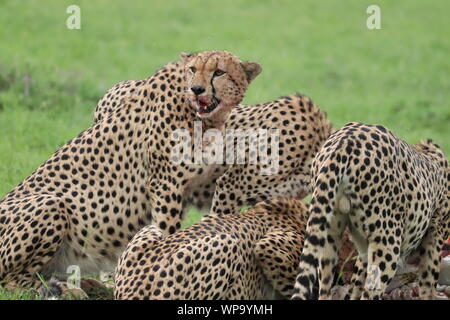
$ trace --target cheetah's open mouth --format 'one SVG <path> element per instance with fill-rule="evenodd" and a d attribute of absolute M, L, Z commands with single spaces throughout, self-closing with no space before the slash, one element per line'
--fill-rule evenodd
<path fill-rule="evenodd" d="M 211 113 L 212 112 L 217 108 L 220 103 L 220 100 L 214 96 L 213 95 L 212 99 L 206 99 L 203 97 L 198 97 L 196 102 L 198 107 L 197 112 L 199 116 L 200 116 Z"/>

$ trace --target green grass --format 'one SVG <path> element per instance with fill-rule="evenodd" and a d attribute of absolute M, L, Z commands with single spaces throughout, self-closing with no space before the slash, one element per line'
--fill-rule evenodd
<path fill-rule="evenodd" d="M 43 300 L 43 298 L 35 292 L 31 290 L 18 290 L 20 289 L 12 290 L 8 290 L 1 288 L 0 289 L 0 300 Z"/>
<path fill-rule="evenodd" d="M 448 34 L 450 27 L 448 0 L 408 0 L 398 1 L 376 0 L 319 1 L 315 0 L 272 0 L 192 1 L 135 0 L 129 1 L 1 0 L 0 9 L 0 198 L 50 156 L 58 147 L 90 125 L 95 104 L 107 89 L 119 81 L 146 77 L 168 61 L 177 60 L 179 52 L 213 49 L 226 49 L 245 59 L 255 60 L 263 64 L 263 72 L 252 84 L 244 103 L 258 103 L 297 91 L 309 95 L 326 112 L 337 128 L 350 121 L 384 124 L 405 140 L 413 144 L 424 138 L 433 138 L 450 155 L 449 129 L 450 125 L 450 38 Z M 82 30 L 68 30 L 65 25 L 67 6 L 75 3 L 81 6 Z M 366 29 L 366 8 L 371 4 L 380 4 L 382 12 L 382 30 Z M 186 226 L 199 218 L 199 213 L 189 215 Z M 0 299 L 6 295 L 0 292 Z"/>

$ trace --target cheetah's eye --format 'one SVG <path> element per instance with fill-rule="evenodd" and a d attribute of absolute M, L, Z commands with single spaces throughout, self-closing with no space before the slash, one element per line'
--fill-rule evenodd
<path fill-rule="evenodd" d="M 213 76 L 216 77 L 220 76 L 225 74 L 226 72 L 220 69 L 216 69 L 214 72 Z"/>
<path fill-rule="evenodd" d="M 189 68 L 192 73 L 195 73 L 196 72 L 196 68 L 193 66 Z"/>

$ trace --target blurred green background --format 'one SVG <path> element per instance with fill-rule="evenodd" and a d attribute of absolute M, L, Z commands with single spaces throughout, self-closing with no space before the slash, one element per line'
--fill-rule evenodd
<path fill-rule="evenodd" d="M 51 0 L 0 0 L 0 198 L 49 157 L 58 147 L 91 125 L 93 111 L 98 100 L 108 88 L 120 81 L 147 77 L 157 68 L 178 58 L 179 52 L 221 49 L 230 51 L 245 59 L 259 61 L 263 66 L 263 72 L 252 85 L 244 102 L 250 104 L 262 102 L 297 91 L 309 96 L 326 112 L 337 128 L 350 121 L 384 124 L 407 142 L 416 143 L 423 138 L 433 138 L 450 155 L 450 58 L 450 2 L 446 0 L 405 0 L 401 1 L 373 0 L 270 0 L 195 1 L 141 0 L 116 1 L 112 0 L 79 1 Z M 66 7 L 75 3 L 81 7 L 81 30 L 69 30 L 66 26 Z M 367 30 L 367 6 L 377 4 L 381 9 L 381 30 Z M 189 216 L 188 224 L 197 219 L 197 214 Z"/>
<path fill-rule="evenodd" d="M 260 1 L 256 0 L 208 1 L 131 0 L 127 1 L 0 0 L 0 196 L 7 192 L 50 156 L 58 147 L 91 125 L 95 104 L 105 91 L 119 81 L 147 77 L 157 68 L 178 58 L 179 52 L 213 49 L 226 49 L 245 59 L 255 60 L 263 64 L 263 72 L 252 84 L 244 103 L 258 103 L 298 91 L 310 96 L 328 115 L 336 127 L 352 121 L 384 124 L 411 144 L 428 137 L 440 143 L 449 155 L 450 151 L 449 129 L 450 123 L 450 18 L 450 2 L 446 0 L 408 0 L 400 1 L 348 0 L 344 1 L 288 0 Z M 366 7 L 377 3 L 381 9 L 382 30 L 368 30 L 366 26 Z M 66 9 L 72 3 L 81 7 L 81 30 L 69 30 L 66 26 Z"/>
<path fill-rule="evenodd" d="M 336 127 L 352 121 L 384 124 L 411 144 L 423 138 L 433 138 L 450 154 L 449 128 L 450 122 L 450 18 L 450 2 L 446 0 L 423 1 L 419 0 L 398 1 L 350 0 L 345 1 L 285 0 L 182 1 L 138 0 L 122 1 L 0 0 L 0 196 L 6 193 L 44 161 L 61 145 L 91 125 L 94 106 L 105 91 L 119 81 L 147 77 L 157 68 L 178 58 L 179 52 L 213 49 L 226 49 L 245 59 L 255 60 L 263 64 L 263 72 L 252 85 L 244 102 L 258 103 L 298 91 L 310 96 L 328 115 Z M 366 26 L 366 7 L 375 3 L 381 7 L 381 30 L 369 30 Z M 66 7 L 76 3 L 81 9 L 81 30 L 69 30 L 66 26 Z"/>

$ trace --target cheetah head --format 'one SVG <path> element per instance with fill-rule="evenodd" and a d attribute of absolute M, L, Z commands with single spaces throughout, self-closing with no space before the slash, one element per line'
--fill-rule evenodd
<path fill-rule="evenodd" d="M 187 96 L 190 103 L 195 109 L 198 116 L 203 119 L 211 118 L 226 114 L 241 102 L 250 83 L 261 71 L 261 66 L 255 62 L 242 62 L 237 56 L 225 51 L 205 51 L 200 53 L 190 54 L 182 53 L 181 57 L 185 66 L 186 84 Z"/>
<path fill-rule="evenodd" d="M 427 139 L 422 141 L 418 144 L 415 145 L 415 148 L 419 151 L 426 154 L 429 154 L 437 156 L 439 158 L 445 158 L 445 157 L 442 150 L 438 144 L 434 143 L 431 139 Z"/>

